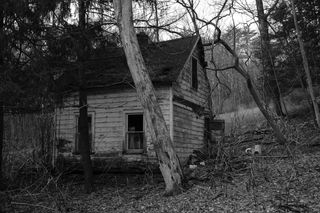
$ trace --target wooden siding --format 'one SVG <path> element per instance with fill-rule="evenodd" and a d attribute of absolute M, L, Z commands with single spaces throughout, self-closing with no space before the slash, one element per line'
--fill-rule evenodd
<path fill-rule="evenodd" d="M 180 159 L 180 163 L 184 164 L 193 150 L 202 148 L 204 139 L 204 119 L 198 116 L 193 112 L 191 108 L 184 106 L 180 104 L 174 103 L 173 108 L 173 133 L 174 131 L 173 137 L 175 149 Z"/>
<path fill-rule="evenodd" d="M 142 108 L 134 89 L 125 89 L 123 90 L 114 90 L 88 95 L 88 113 L 92 113 L 94 116 L 94 153 L 93 157 L 107 155 L 112 153 L 121 157 L 123 152 L 125 125 L 125 113 L 142 112 Z M 73 94 L 64 100 L 64 108 L 56 109 L 57 123 L 57 138 L 63 139 L 70 142 L 66 144 L 68 152 L 63 154 L 65 156 L 72 156 L 72 152 L 75 142 L 76 122 L 75 118 L 78 113 L 78 108 L 74 107 L 78 104 L 78 98 L 77 94 Z M 170 130 L 170 102 L 171 96 L 169 87 L 161 87 L 156 89 L 157 96 L 166 122 Z M 155 157 L 150 135 L 145 124 L 144 128 L 147 145 L 147 152 L 148 156 Z M 130 155 L 130 161 L 134 158 L 138 160 L 142 158 L 137 155 Z"/>
<path fill-rule="evenodd" d="M 204 144 L 204 115 L 199 115 L 193 111 L 193 109 L 189 107 L 177 102 L 173 102 L 173 137 L 176 150 L 180 158 L 181 163 L 184 164 L 189 156 L 193 150 L 202 148 Z M 173 95 L 193 103 L 202 107 L 206 110 L 210 110 L 209 109 L 208 97 L 210 92 L 210 88 L 205 71 L 200 62 L 200 49 L 198 44 L 194 51 L 185 65 L 177 81 L 173 86 Z M 196 91 L 192 86 L 192 59 L 193 57 L 197 59 L 198 63 L 198 87 Z"/>
<path fill-rule="evenodd" d="M 202 67 L 199 43 L 194 51 L 190 56 L 179 76 L 176 82 L 173 83 L 172 87 L 160 87 L 156 88 L 157 96 L 175 147 L 177 153 L 182 164 L 184 164 L 193 150 L 202 148 L 204 144 L 204 115 L 200 115 L 194 111 L 191 107 L 181 102 L 173 101 L 173 97 L 178 97 L 182 99 L 201 107 L 208 111 L 209 107 L 208 97 L 210 92 L 210 88 L 205 69 Z M 129 161 L 155 161 L 155 155 L 151 141 L 150 135 L 145 127 L 145 135 L 147 143 L 147 155 L 123 155 L 123 150 L 125 126 L 125 113 L 138 112 L 143 112 L 135 90 L 131 89 L 125 89 L 123 90 L 112 90 L 104 92 L 99 91 L 99 94 L 92 94 L 88 96 L 89 113 L 94 113 L 94 126 L 95 130 L 94 145 L 94 149 L 95 153 L 92 157 L 106 157 L 104 156 L 120 157 Z M 64 154 L 75 157 L 72 153 L 75 137 L 75 115 L 79 110 L 71 105 L 78 105 L 78 99 L 77 94 L 72 94 L 70 97 L 64 100 L 65 105 L 70 106 L 61 109 L 57 109 L 57 137 L 63 138 L 68 141 L 69 152 Z M 197 58 L 198 76 L 198 89 L 192 88 L 192 57 Z"/>
<path fill-rule="evenodd" d="M 200 52 L 199 43 L 187 62 L 186 63 L 177 80 L 173 85 L 173 94 L 174 96 L 178 96 L 184 99 L 192 102 L 207 109 L 208 109 L 208 98 L 210 90 L 210 86 L 207 78 L 205 69 L 203 68 L 201 63 L 200 60 L 201 59 Z M 198 63 L 197 68 L 198 66 L 198 88 L 196 91 L 192 86 L 192 57 L 196 58 Z"/>

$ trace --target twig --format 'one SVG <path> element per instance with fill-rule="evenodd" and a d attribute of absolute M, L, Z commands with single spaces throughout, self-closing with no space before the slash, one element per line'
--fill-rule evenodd
<path fill-rule="evenodd" d="M 29 206 L 38 207 L 44 208 L 52 211 L 56 211 L 57 210 L 46 206 L 45 206 L 37 204 L 24 203 L 16 202 L 11 202 L 11 204 L 16 205 L 25 205 Z"/>

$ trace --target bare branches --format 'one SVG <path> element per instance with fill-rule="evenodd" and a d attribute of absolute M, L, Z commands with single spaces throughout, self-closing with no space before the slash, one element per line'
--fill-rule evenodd
<path fill-rule="evenodd" d="M 198 14 L 195 9 L 196 9 L 196 7 L 193 0 L 177 0 L 177 4 L 178 3 L 186 9 L 192 21 L 196 35 L 200 35 L 200 30 L 211 25 L 212 25 L 214 20 L 218 20 L 217 21 L 223 17 L 225 17 L 229 14 L 222 15 L 222 13 L 224 10 L 227 4 L 228 0 L 224 0 L 224 1 L 217 15 L 208 20 L 203 19 L 205 18 L 200 18 Z M 201 22 L 201 26 L 199 26 L 197 22 Z"/>
<path fill-rule="evenodd" d="M 170 28 L 170 26 L 171 26 L 181 20 L 186 14 L 186 12 L 185 12 L 173 20 L 170 21 L 164 24 L 160 25 L 155 24 L 151 24 L 150 20 L 144 19 L 135 19 L 135 22 L 138 23 L 144 23 L 147 25 L 145 26 L 137 26 L 137 24 L 136 23 L 135 28 L 144 28 L 148 27 L 149 28 L 161 30 L 174 34 L 176 34 L 182 37 L 184 36 L 184 34 Z"/>
<path fill-rule="evenodd" d="M 196 21 L 198 18 L 198 16 L 195 10 L 196 6 L 194 5 L 194 1 L 192 0 L 177 0 L 177 4 L 178 3 L 184 7 L 187 11 L 192 21 L 194 28 L 194 30 L 197 36 L 201 35 L 200 34 L 198 26 L 196 22 Z M 188 1 L 188 3 L 185 2 Z"/>
<path fill-rule="evenodd" d="M 239 63 L 239 58 L 236 52 L 229 46 L 227 42 L 222 39 L 221 38 L 221 31 L 218 26 L 216 26 L 218 34 L 216 40 L 212 43 L 216 44 L 220 44 L 233 56 L 234 60 L 234 69 L 239 73 L 246 79 L 247 85 L 248 88 L 255 102 L 266 119 L 271 127 L 272 127 L 277 138 L 280 144 L 286 144 L 287 140 L 281 132 L 277 125 L 275 123 L 273 119 L 269 114 L 267 110 L 264 107 L 253 85 L 250 75 L 243 69 Z"/>
<path fill-rule="evenodd" d="M 279 2 L 279 0 L 276 0 L 274 4 L 271 6 L 266 14 L 266 18 L 267 17 L 272 13 Z"/>

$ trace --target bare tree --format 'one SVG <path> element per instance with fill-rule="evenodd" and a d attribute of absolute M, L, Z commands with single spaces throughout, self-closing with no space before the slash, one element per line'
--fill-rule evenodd
<path fill-rule="evenodd" d="M 0 190 L 1 190 L 3 182 L 2 179 L 3 176 L 2 161 L 3 156 L 2 156 L 4 140 L 4 115 L 3 104 L 1 100 L 0 103 Z"/>
<path fill-rule="evenodd" d="M 240 74 L 245 78 L 249 91 L 258 107 L 266 119 L 269 124 L 272 128 L 280 144 L 284 144 L 288 141 L 286 139 L 276 124 L 273 119 L 269 114 L 267 110 L 265 109 L 261 100 L 260 99 L 258 94 L 255 89 L 250 76 L 246 71 L 239 63 L 239 58 L 236 52 L 222 39 L 221 38 L 221 31 L 216 25 L 217 31 L 217 39 L 212 43 L 215 44 L 220 44 L 233 56 L 234 60 L 234 65 L 229 68 L 233 68 Z"/>
<path fill-rule="evenodd" d="M 86 19 L 85 10 L 86 10 L 85 5 L 85 0 L 79 0 L 79 20 L 80 38 L 79 47 L 77 51 L 78 56 L 79 68 L 79 85 L 80 83 L 79 90 L 79 132 L 80 134 L 79 141 L 81 160 L 82 165 L 84 170 L 85 184 L 84 188 L 87 193 L 91 193 L 93 189 L 93 172 L 91 159 L 90 154 L 91 150 L 89 140 L 88 117 L 88 113 L 86 85 L 86 79 L 85 74 L 84 61 L 86 57 L 86 51 L 88 51 L 88 45 L 84 34 L 86 26 L 85 17 Z"/>
<path fill-rule="evenodd" d="M 3 156 L 2 156 L 4 141 L 4 116 L 3 101 L 3 97 L 0 97 L 0 189 L 1 189 L 3 181 L 2 180 L 3 175 L 2 163 Z M 3 37 L 4 29 L 4 22 L 3 9 L 4 8 L 0 7 L 0 41 L 3 46 L 4 44 L 4 35 Z M 4 53 L 3 47 L 1 47 L 0 52 L 0 66 L 1 70 L 4 64 L 4 58 L 3 51 Z M 1 93 L 0 95 L 2 95 Z"/>
<path fill-rule="evenodd" d="M 239 58 L 235 50 L 230 47 L 227 42 L 226 42 L 222 39 L 221 38 L 221 31 L 217 24 L 213 23 L 213 19 L 209 21 L 207 21 L 203 19 L 200 19 L 196 14 L 191 17 L 196 17 L 198 21 L 199 21 L 206 24 L 204 25 L 210 25 L 214 26 L 217 32 L 216 35 L 217 33 L 216 39 L 211 43 L 205 44 L 205 46 L 212 46 L 213 49 L 214 44 L 221 44 L 233 57 L 234 61 L 234 65 L 227 68 L 228 69 L 234 69 L 245 78 L 248 89 L 256 104 L 266 119 L 269 124 L 272 128 L 280 144 L 285 144 L 287 141 L 283 134 L 282 134 L 280 130 L 271 116 L 268 112 L 264 107 L 262 102 L 260 99 L 258 94 L 255 89 L 250 76 L 247 71 L 243 68 L 242 67 L 239 62 Z M 226 5 L 227 0 L 225 0 L 223 5 L 218 14 L 216 17 L 217 20 L 216 23 L 219 21 L 219 17 L 223 10 Z M 192 10 L 192 13 L 196 13 L 195 10 Z"/>
<path fill-rule="evenodd" d="M 309 95 L 310 95 L 314 111 L 315 116 L 316 118 L 316 122 L 319 128 L 320 128 L 320 117 L 318 104 L 317 104 L 313 88 L 313 86 L 310 71 L 308 62 L 304 46 L 304 44 L 301 33 L 298 23 L 297 18 L 295 5 L 293 0 L 289 0 L 291 1 L 292 12 L 294 20 L 295 28 L 299 45 L 302 58 L 303 62 L 304 69 L 306 74 L 308 86 Z"/>
<path fill-rule="evenodd" d="M 264 75 L 271 75 L 267 77 L 276 83 L 276 85 L 266 85 L 267 90 L 269 90 L 272 97 L 277 115 L 281 116 L 285 115 L 284 114 L 282 110 L 281 103 L 282 98 L 279 84 L 277 74 L 276 74 L 271 51 L 270 38 L 268 30 L 268 19 L 267 21 L 268 16 L 278 2 L 278 0 L 274 3 L 274 4 L 269 10 L 267 14 L 264 12 L 264 8 L 263 1 L 261 0 L 256 0 L 256 5 L 258 17 L 259 24 L 259 28 L 261 40 L 261 48 L 260 52 L 261 52 L 263 71 Z"/>
<path fill-rule="evenodd" d="M 115 5 L 116 15 L 120 32 L 123 48 L 126 56 L 128 65 L 137 91 L 138 96 L 146 117 L 147 125 L 151 133 L 151 137 L 153 142 L 158 159 L 160 169 L 166 184 L 166 195 L 173 195 L 180 192 L 183 175 L 178 157 L 174 149 L 162 112 L 158 103 L 154 88 L 151 81 L 143 58 L 139 46 L 133 24 L 132 5 L 132 0 L 116 0 Z"/>

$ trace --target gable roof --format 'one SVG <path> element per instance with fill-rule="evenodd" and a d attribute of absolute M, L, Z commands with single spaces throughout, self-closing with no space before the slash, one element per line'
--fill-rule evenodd
<path fill-rule="evenodd" d="M 200 37 L 192 36 L 193 37 L 188 37 L 161 42 L 139 45 L 151 79 L 153 83 L 158 83 L 169 84 L 175 81 L 178 77 L 186 62 L 197 45 Z M 123 49 L 118 47 L 104 48 L 103 50 L 93 50 L 88 60 L 84 62 L 86 73 L 87 88 L 92 88 L 107 87 L 115 85 L 132 83 L 133 81 L 128 67 Z M 77 68 L 76 64 L 69 67 L 58 80 L 59 89 L 64 91 L 69 90 L 73 90 L 78 87 Z"/>

